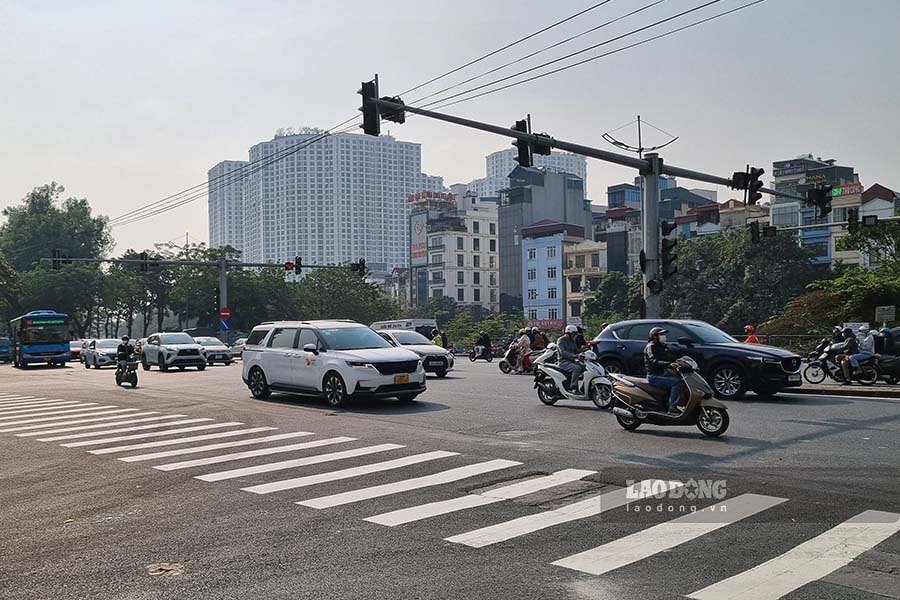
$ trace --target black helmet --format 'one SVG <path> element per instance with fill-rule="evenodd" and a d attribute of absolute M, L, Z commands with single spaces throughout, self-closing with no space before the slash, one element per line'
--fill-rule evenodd
<path fill-rule="evenodd" d="M 651 340 L 658 335 L 667 333 L 667 330 L 664 329 L 660 327 L 653 327 L 649 332 L 648 339 Z"/>
<path fill-rule="evenodd" d="M 842 332 L 844 338 L 849 338 L 854 337 L 854 333 L 851 327 L 845 327 Z"/>
<path fill-rule="evenodd" d="M 439 334 L 439 331 L 437 329 L 433 329 L 431 333 L 432 333 L 433 336 Z"/>
<path fill-rule="evenodd" d="M 123 342 L 128 342 L 129 340 L 129 336 L 125 335 L 123 335 L 121 339 L 122 339 Z"/>

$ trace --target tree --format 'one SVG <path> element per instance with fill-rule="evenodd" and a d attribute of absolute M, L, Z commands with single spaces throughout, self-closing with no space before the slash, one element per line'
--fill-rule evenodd
<path fill-rule="evenodd" d="M 458 309 L 457 303 L 451 297 L 443 296 L 431 297 L 426 304 L 416 307 L 415 314 L 415 318 L 432 318 L 436 320 L 439 327 L 444 327 L 456 317 Z"/>
<path fill-rule="evenodd" d="M 399 307 L 396 301 L 385 294 L 378 285 L 366 282 L 356 274 L 344 269 L 311 269 L 310 273 L 303 278 L 301 282 L 292 286 L 293 302 L 300 317 L 304 319 L 349 319 L 368 324 L 377 321 L 396 318 L 399 313 Z"/>
<path fill-rule="evenodd" d="M 882 268 L 875 271 L 868 271 L 858 267 L 848 269 L 835 279 L 814 282 L 810 287 L 827 293 L 831 298 L 831 304 L 834 308 L 835 315 L 840 318 L 836 322 L 872 322 L 876 306 L 893 305 L 900 303 L 900 271 L 894 271 L 888 268 Z"/>
<path fill-rule="evenodd" d="M 14 312 L 20 314 L 39 309 L 51 309 L 69 315 L 75 333 L 82 338 L 87 337 L 91 326 L 95 319 L 97 310 L 101 303 L 101 294 L 105 284 L 105 275 L 96 264 L 75 264 L 65 266 L 58 271 L 52 270 L 47 266 L 19 273 L 19 293 L 14 306 Z"/>
<path fill-rule="evenodd" d="M 880 222 L 874 226 L 862 226 L 854 233 L 837 239 L 836 243 L 839 250 L 855 250 L 867 256 L 871 263 L 879 265 L 879 270 L 886 270 L 900 274 L 900 222 Z"/>
<path fill-rule="evenodd" d="M 7 322 L 16 316 L 11 314 L 13 308 L 17 297 L 19 284 L 19 278 L 17 273 L 6 261 L 2 255 L 0 255 L 0 318 L 2 318 L 2 324 L 0 324 L 0 329 L 5 330 Z"/>

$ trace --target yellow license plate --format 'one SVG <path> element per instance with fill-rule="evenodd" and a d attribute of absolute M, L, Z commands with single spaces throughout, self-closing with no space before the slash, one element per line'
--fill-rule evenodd
<path fill-rule="evenodd" d="M 402 375 L 395 375 L 394 379 L 394 383 L 397 384 L 408 384 L 409 382 L 409 376 L 408 374 L 404 374 Z"/>

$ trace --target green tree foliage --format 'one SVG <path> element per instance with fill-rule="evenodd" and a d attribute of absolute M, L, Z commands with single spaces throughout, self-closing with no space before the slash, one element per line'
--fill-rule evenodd
<path fill-rule="evenodd" d="M 642 294 L 642 279 L 638 273 L 630 278 L 623 273 L 614 271 L 601 277 L 596 291 L 593 296 L 586 300 L 583 313 L 585 329 L 592 335 L 598 334 L 603 323 L 612 323 L 638 317 L 640 313 L 640 305 Z"/>
<path fill-rule="evenodd" d="M 47 266 L 26 271 L 19 273 L 19 292 L 11 312 L 17 315 L 40 309 L 52 309 L 69 315 L 75 333 L 80 337 L 88 337 L 91 325 L 95 322 L 96 312 L 102 301 L 101 297 L 105 275 L 96 264 L 73 264 L 57 271 L 52 270 Z"/>
<path fill-rule="evenodd" d="M 399 313 L 399 307 L 395 300 L 386 295 L 379 286 L 366 282 L 356 274 L 344 269 L 312 269 L 299 284 L 293 286 L 293 301 L 301 318 L 306 319 L 350 319 L 367 324 L 376 321 L 394 319 Z"/>
<path fill-rule="evenodd" d="M 427 303 L 415 308 L 415 318 L 432 318 L 436 320 L 439 327 L 444 328 L 457 316 L 458 308 L 456 301 L 449 297 L 443 296 L 429 298 Z"/>
<path fill-rule="evenodd" d="M 900 274 L 900 222 L 880 222 L 875 226 L 860 226 L 855 233 L 837 239 L 837 249 L 842 250 L 856 250 L 868 256 L 871 263 L 878 265 L 879 270 L 888 271 Z"/>

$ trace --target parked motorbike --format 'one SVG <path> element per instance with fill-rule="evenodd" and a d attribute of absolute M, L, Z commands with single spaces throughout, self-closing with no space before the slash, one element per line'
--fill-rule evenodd
<path fill-rule="evenodd" d="M 139 363 L 135 360 L 127 360 L 129 361 L 120 360 L 116 369 L 115 378 L 117 386 L 120 386 L 124 383 L 129 383 L 132 388 L 136 387 L 138 382 L 137 367 Z"/>
<path fill-rule="evenodd" d="M 881 379 L 890 385 L 896 385 L 900 380 L 900 356 L 882 354 L 877 356 L 877 362 L 880 373 Z"/>
<path fill-rule="evenodd" d="M 647 380 L 615 373 L 609 373 L 613 380 L 612 389 L 614 400 L 612 411 L 621 427 L 630 431 L 635 430 L 644 423 L 665 426 L 687 426 L 696 425 L 703 434 L 710 437 L 720 436 L 727 430 L 730 421 L 725 405 L 714 398 L 712 389 L 698 371 L 697 363 L 688 356 L 679 358 L 676 362 L 678 366 L 677 373 L 682 378 L 683 384 L 679 404 L 684 409 L 679 413 L 667 413 L 669 391 L 649 384 Z"/>
<path fill-rule="evenodd" d="M 837 383 L 843 383 L 845 379 L 842 369 L 836 358 L 840 352 L 832 349 L 834 345 L 824 339 L 808 357 L 808 364 L 803 373 L 804 379 L 811 384 L 821 384 L 829 377 Z M 881 375 L 878 363 L 877 355 L 873 355 L 869 358 L 859 361 L 859 368 L 855 369 L 851 375 L 851 379 L 867 386 L 872 385 L 880 379 Z"/>
<path fill-rule="evenodd" d="M 534 361 L 534 387 L 541 402 L 547 405 L 552 405 L 562 399 L 577 401 L 592 401 L 599 409 L 608 409 L 612 402 L 612 383 L 607 377 L 604 368 L 600 365 L 594 352 L 586 351 L 583 355 L 583 362 L 585 369 L 580 378 L 576 389 L 571 389 L 571 376 L 556 365 L 557 349 L 556 344 L 551 343 Z"/>
<path fill-rule="evenodd" d="M 477 345 L 469 352 L 469 361 L 474 362 L 477 360 L 482 359 L 488 362 L 493 362 L 493 353 L 491 348 Z"/>

